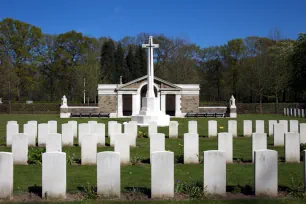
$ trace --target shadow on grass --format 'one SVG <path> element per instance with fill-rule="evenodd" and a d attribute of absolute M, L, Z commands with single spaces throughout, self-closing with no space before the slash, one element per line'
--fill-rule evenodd
<path fill-rule="evenodd" d="M 175 163 L 180 164 L 184 164 L 184 156 L 182 155 L 176 155 L 175 158 Z"/>
<path fill-rule="evenodd" d="M 240 163 L 252 163 L 252 160 L 248 159 L 237 158 L 233 158 L 233 160 L 234 162 L 239 164 Z"/>
<path fill-rule="evenodd" d="M 241 193 L 245 195 L 255 195 L 253 188 L 249 185 L 242 186 L 238 185 L 234 186 L 226 186 L 226 191 L 232 193 Z"/>
<path fill-rule="evenodd" d="M 151 198 L 151 189 L 143 187 L 124 187 L 123 192 L 134 193 L 138 193 L 146 195 L 149 198 Z"/>
<path fill-rule="evenodd" d="M 40 197 L 42 197 L 42 186 L 39 186 L 36 185 L 28 187 L 29 194 L 30 193 L 32 193 L 39 196 Z"/>
<path fill-rule="evenodd" d="M 142 159 L 141 162 L 142 163 L 146 164 L 150 164 L 150 158 L 144 158 L 146 159 Z"/>

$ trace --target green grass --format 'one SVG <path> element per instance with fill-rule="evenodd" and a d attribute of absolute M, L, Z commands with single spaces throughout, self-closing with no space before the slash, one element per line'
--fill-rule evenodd
<path fill-rule="evenodd" d="M 199 147 L 200 156 L 202 156 L 204 151 L 217 149 L 217 138 L 207 138 L 208 126 L 208 120 L 216 120 L 214 119 L 196 118 L 186 119 L 172 119 L 179 121 L 179 139 L 166 139 L 166 150 L 173 151 L 176 159 L 175 164 L 175 180 L 185 181 L 188 183 L 195 181 L 203 181 L 203 164 L 193 165 L 182 164 L 181 159 L 183 155 L 183 134 L 188 131 L 188 120 L 198 120 L 198 131 L 200 136 Z M 254 191 L 254 165 L 250 162 L 252 158 L 251 151 L 251 138 L 237 137 L 233 141 L 234 160 L 246 161 L 248 163 L 236 163 L 227 165 L 227 184 L 228 192 L 232 192 L 234 186 L 240 186 L 242 190 Z M 131 159 L 138 157 L 144 161 L 142 164 L 122 166 L 121 171 L 121 186 L 123 192 L 131 187 L 138 187 L 150 190 L 150 166 L 147 162 L 149 158 L 149 138 L 137 138 L 137 147 L 131 149 Z M 27 192 L 37 186 L 41 186 L 41 166 L 37 165 L 30 165 L 26 166 L 14 165 L 14 189 L 15 193 Z M 67 165 L 67 191 L 72 193 L 79 192 L 79 188 L 89 182 L 92 186 L 96 185 L 96 166 Z M 50 120 L 58 120 L 58 132 L 61 132 L 61 124 L 66 122 L 70 119 L 61 119 L 56 115 L 0 115 L 0 151 L 11 151 L 9 147 L 5 147 L 5 132 L 7 120 L 17 120 L 20 126 L 20 132 L 23 132 L 23 124 L 30 120 L 36 120 L 40 123 Z M 299 182 L 303 181 L 303 164 L 287 164 L 283 162 L 279 162 L 279 173 L 278 177 L 280 190 L 293 189 Z M 280 115 L 241 115 L 237 118 L 238 124 L 238 135 L 242 135 L 242 120 L 253 120 L 253 128 L 255 131 L 255 120 L 265 120 L 265 127 L 267 133 L 268 131 L 268 120 L 273 119 L 279 120 L 282 119 L 297 119 L 301 122 L 306 122 L 306 119 L 278 116 Z M 73 147 L 64 147 L 63 151 L 67 153 L 67 157 L 75 156 L 76 158 L 80 158 L 80 147 L 75 146 Z M 278 151 L 279 157 L 284 157 L 284 147 L 273 147 L 273 138 L 268 138 L 268 148 Z M 227 132 L 227 119 L 215 119 L 218 121 L 218 132 Z M 96 120 L 99 122 L 107 123 L 108 119 L 75 119 L 79 123 L 86 122 L 90 120 Z M 263 200 L 243 201 L 237 201 L 234 203 L 261 203 Z M 112 151 L 113 147 L 98 147 L 98 152 L 105 151 Z M 168 135 L 168 127 L 161 127 L 158 131 Z M 213 203 L 230 203 L 234 201 L 217 200 Z M 298 200 L 291 201 L 281 200 L 285 203 L 299 203 Z M 273 203 L 280 200 L 268 200 L 263 202 Z M 122 122 L 129 119 L 112 119 Z M 147 128 L 138 128 L 142 131 L 147 132 Z M 106 143 L 110 143 L 107 137 Z M 294 183 L 291 182 L 294 178 Z M 183 201 L 177 203 L 184 203 Z"/>

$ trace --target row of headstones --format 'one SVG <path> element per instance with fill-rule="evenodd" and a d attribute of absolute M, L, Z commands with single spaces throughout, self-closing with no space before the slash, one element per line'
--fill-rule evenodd
<path fill-rule="evenodd" d="M 305 118 L 305 111 L 304 109 L 290 108 L 284 108 L 284 115 L 287 116 L 300 117 Z"/>
<path fill-rule="evenodd" d="M 50 198 L 64 198 L 66 195 L 66 153 L 58 152 L 48 152 L 42 154 L 42 196 Z M 169 151 L 159 151 L 151 153 L 151 198 L 174 197 L 174 153 Z M 278 192 L 278 152 L 274 150 L 257 150 L 254 152 L 255 172 L 255 195 L 260 196 L 264 195 L 271 196 L 277 196 Z M 97 154 L 97 194 L 107 198 L 114 197 L 120 197 L 120 187 L 121 183 L 120 168 L 120 153 L 116 152 L 101 152 Z M 209 151 L 204 151 L 204 177 L 203 188 L 205 193 L 224 196 L 226 193 L 226 156 L 225 152 L 218 150 L 213 150 Z M 6 152 L 0 152 L 0 198 L 11 198 L 13 195 L 13 154 Z M 303 158 L 305 163 L 306 156 Z M 306 151 L 303 152 L 305 156 Z"/>

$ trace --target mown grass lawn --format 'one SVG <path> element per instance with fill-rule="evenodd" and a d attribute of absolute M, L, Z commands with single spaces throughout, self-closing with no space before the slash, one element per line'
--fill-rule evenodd
<path fill-rule="evenodd" d="M 217 138 L 208 138 L 208 120 L 215 120 L 215 119 L 199 118 L 178 119 L 172 118 L 179 121 L 179 139 L 166 139 L 166 150 L 173 151 L 175 155 L 175 180 L 181 182 L 191 183 L 195 181 L 203 181 L 203 164 L 193 165 L 182 164 L 183 148 L 183 134 L 188 131 L 188 120 L 197 120 L 200 139 L 199 153 L 201 158 L 205 150 L 217 150 Z M 240 193 L 247 195 L 252 195 L 254 188 L 254 166 L 251 162 L 251 138 L 238 137 L 234 139 L 233 146 L 235 163 L 227 165 L 227 191 L 234 193 L 237 191 L 237 185 Z M 122 166 L 121 171 L 121 187 L 123 192 L 133 188 L 142 189 L 149 193 L 150 189 L 150 165 L 148 161 L 149 157 L 149 138 L 137 138 L 137 147 L 131 149 L 131 160 L 134 165 Z M 279 167 L 279 187 L 281 192 L 296 190 L 296 189 L 303 180 L 303 164 L 287 164 L 282 161 L 284 154 L 284 147 L 273 147 L 273 138 L 268 138 L 268 148 L 277 150 L 280 158 Z M 15 194 L 24 193 L 41 186 L 41 165 L 26 165 L 28 166 L 14 165 L 14 190 Z M 95 187 L 96 183 L 96 166 L 82 166 L 77 163 L 72 165 L 67 165 L 67 191 L 73 193 L 79 192 L 81 187 L 89 184 Z M 61 124 L 66 122 L 70 119 L 60 119 L 58 115 L 0 115 L 0 151 L 11 151 L 9 147 L 5 147 L 5 132 L 7 120 L 17 120 L 20 126 L 20 132 L 23 132 L 23 124 L 30 120 L 37 120 L 39 124 L 51 120 L 58 120 L 58 132 L 61 132 Z M 268 120 L 295 119 L 306 123 L 306 119 L 280 116 L 281 115 L 240 115 L 237 119 L 238 123 L 238 135 L 241 136 L 243 131 L 243 120 L 253 120 L 253 130 L 255 130 L 255 120 L 265 120 L 265 129 L 268 133 Z M 247 201 L 243 200 L 228 201 L 222 200 L 214 200 L 213 203 L 273 203 L 277 202 L 288 203 L 299 203 L 299 200 L 256 200 Z M 67 157 L 73 158 L 77 160 L 80 159 L 80 147 L 75 146 L 73 147 L 64 147 L 63 151 L 67 153 Z M 218 132 L 227 132 L 227 119 L 216 119 L 218 121 Z M 88 118 L 86 119 L 75 119 L 80 123 L 95 120 L 106 124 L 109 119 Z M 98 152 L 105 151 L 112 151 L 113 147 L 98 147 Z M 151 202 L 170 203 L 185 203 L 185 201 L 153 201 Z M 168 135 L 168 127 L 161 127 L 158 131 Z M 139 128 L 140 131 L 147 132 L 147 128 Z M 117 121 L 123 122 L 129 119 L 121 119 Z M 105 142 L 109 144 L 108 137 Z"/>

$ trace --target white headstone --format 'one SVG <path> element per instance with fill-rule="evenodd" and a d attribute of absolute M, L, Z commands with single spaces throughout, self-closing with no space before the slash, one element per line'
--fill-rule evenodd
<path fill-rule="evenodd" d="M 266 150 L 267 148 L 267 134 L 265 133 L 253 133 L 252 136 L 252 160 L 254 163 L 254 152 L 257 150 Z"/>
<path fill-rule="evenodd" d="M 105 146 L 105 124 L 103 123 L 97 123 L 94 127 L 94 132 L 97 136 L 97 146 Z"/>
<path fill-rule="evenodd" d="M 46 144 L 46 139 L 49 133 L 48 127 L 49 129 L 49 127 L 47 123 L 40 123 L 42 124 L 38 124 L 38 146 L 45 146 Z"/>
<path fill-rule="evenodd" d="M 305 118 L 305 110 L 303 108 L 301 111 L 301 117 L 304 118 Z"/>
<path fill-rule="evenodd" d="M 158 133 L 158 129 L 157 124 L 156 122 L 151 122 L 150 124 L 149 122 L 148 131 L 148 136 L 151 137 L 151 134 Z"/>
<path fill-rule="evenodd" d="M 290 125 L 290 132 L 299 133 L 299 121 L 297 120 L 291 120 L 289 121 Z"/>
<path fill-rule="evenodd" d="M 28 159 L 28 135 L 27 135 L 23 133 L 21 133 L 13 135 L 12 150 L 14 160 L 14 164 L 18 164 L 27 165 Z"/>
<path fill-rule="evenodd" d="M 188 133 L 193 133 L 198 134 L 197 121 L 188 121 Z"/>
<path fill-rule="evenodd" d="M 184 136 L 184 164 L 198 164 L 199 162 L 199 135 L 194 133 L 185 133 Z"/>
<path fill-rule="evenodd" d="M 73 146 L 74 141 L 73 130 L 72 125 L 68 123 L 64 123 L 63 125 L 62 123 L 62 146 Z"/>
<path fill-rule="evenodd" d="M 57 121 L 55 121 L 51 120 L 53 121 L 48 121 L 49 129 L 49 133 L 57 133 Z"/>
<path fill-rule="evenodd" d="M 38 125 L 37 121 L 31 120 L 33 121 L 29 121 L 26 123 L 30 124 L 34 124 L 35 126 L 35 138 L 37 138 L 37 133 Z"/>
<path fill-rule="evenodd" d="M 28 124 L 24 124 L 23 130 L 24 130 L 23 132 L 28 135 L 28 145 L 31 146 L 36 146 L 35 128 L 35 125 L 33 124 L 26 123 Z"/>
<path fill-rule="evenodd" d="M 287 110 L 286 108 L 287 114 L 285 115 L 290 116 L 290 109 L 288 107 Z"/>
<path fill-rule="evenodd" d="M 273 127 L 276 123 L 277 125 L 277 120 L 269 120 L 269 136 L 273 136 L 274 134 L 274 129 Z"/>
<path fill-rule="evenodd" d="M 151 154 L 151 198 L 157 198 L 174 197 L 174 154 L 173 152 L 165 151 L 156 151 Z"/>
<path fill-rule="evenodd" d="M 297 109 L 297 116 L 300 117 L 301 117 L 301 109 Z"/>
<path fill-rule="evenodd" d="M 18 122 L 16 121 L 7 121 L 7 124 L 12 124 L 10 123 L 18 124 Z"/>
<path fill-rule="evenodd" d="M 258 196 L 263 196 L 261 195 L 270 196 L 277 196 L 278 192 L 278 152 L 274 150 L 257 150 L 254 155 L 255 157 L 255 195 Z"/>
<path fill-rule="evenodd" d="M 124 165 L 125 165 L 129 164 L 130 160 L 130 138 L 129 140 L 128 135 L 120 133 L 120 134 L 113 135 L 115 138 L 115 144 L 114 151 L 120 153 L 120 163 Z"/>
<path fill-rule="evenodd" d="M 294 162 L 299 163 L 300 161 L 300 141 L 299 134 L 297 133 L 293 133 L 289 132 L 285 134 L 285 161 L 288 162 Z"/>
<path fill-rule="evenodd" d="M 287 112 L 286 113 L 286 108 L 284 108 L 284 116 L 286 116 Z"/>
<path fill-rule="evenodd" d="M 293 115 L 295 118 L 297 115 L 297 111 L 295 107 L 293 111 L 294 112 Z"/>
<path fill-rule="evenodd" d="M 300 143 L 302 144 L 306 144 L 306 123 L 300 123 Z"/>
<path fill-rule="evenodd" d="M 94 133 L 95 128 L 94 127 L 97 123 L 97 121 L 88 121 L 90 132 L 90 133 Z"/>
<path fill-rule="evenodd" d="M 12 144 L 12 136 L 19 133 L 19 125 L 16 123 L 7 123 L 6 128 L 6 144 L 7 146 L 11 146 Z"/>
<path fill-rule="evenodd" d="M 209 151 L 204 151 L 204 177 L 203 188 L 205 193 L 224 196 L 226 193 L 226 156 L 225 152 L 220 151 L 216 150 L 211 150 Z"/>
<path fill-rule="evenodd" d="M 279 124 L 275 124 L 274 127 L 274 146 L 284 146 L 285 134 L 284 128 L 284 124 L 277 123 Z"/>
<path fill-rule="evenodd" d="M 97 194 L 103 197 L 110 198 L 116 197 L 120 199 L 120 153 L 116 152 L 104 151 L 106 152 L 99 152 L 97 155 Z"/>
<path fill-rule="evenodd" d="M 229 120 L 228 123 L 228 132 L 231 133 L 233 137 L 237 137 L 238 136 L 237 131 L 237 121 L 235 120 Z"/>
<path fill-rule="evenodd" d="M 77 121 L 68 121 L 68 124 L 71 124 L 73 129 L 73 134 L 74 138 L 77 138 L 78 129 L 78 125 Z"/>
<path fill-rule="evenodd" d="M 130 146 L 132 147 L 136 147 L 137 130 L 137 124 L 133 123 L 125 123 L 124 126 L 124 132 L 126 135 L 130 140 Z"/>
<path fill-rule="evenodd" d="M 81 164 L 84 165 L 92 165 L 96 164 L 97 156 L 97 135 L 93 133 L 88 133 L 90 134 L 84 134 L 83 136 L 81 148 Z"/>
<path fill-rule="evenodd" d="M 254 132 L 259 133 L 265 133 L 264 122 L 264 120 L 256 120 L 256 131 Z"/>
<path fill-rule="evenodd" d="M 162 133 L 155 133 L 151 135 L 150 140 L 150 159 L 152 154 L 152 153 L 156 151 L 165 151 L 165 135 Z"/>
<path fill-rule="evenodd" d="M 209 120 L 208 123 L 208 137 L 213 137 L 217 136 L 218 132 L 217 134 L 217 121 L 213 120 Z"/>
<path fill-rule="evenodd" d="M 179 124 L 178 121 L 170 121 L 169 126 L 169 138 L 178 138 L 178 128 Z"/>
<path fill-rule="evenodd" d="M 90 128 L 88 123 L 80 123 L 78 126 L 78 132 L 79 130 L 78 139 L 78 145 L 81 146 L 82 140 L 83 135 L 85 134 L 89 134 L 90 132 Z"/>
<path fill-rule="evenodd" d="M 115 138 L 117 138 L 113 135 L 122 134 L 122 124 L 120 123 L 116 123 L 115 125 L 114 123 L 114 128 L 112 134 L 111 132 L 110 142 L 110 146 L 114 146 L 115 144 Z"/>
<path fill-rule="evenodd" d="M 13 195 L 13 171 L 13 154 L 8 152 L 0 152 L 0 199 L 11 199 Z"/>
<path fill-rule="evenodd" d="M 293 116 L 293 110 L 294 109 L 290 108 L 290 116 Z"/>
<path fill-rule="evenodd" d="M 47 152 L 42 154 L 42 197 L 45 198 L 65 198 L 66 196 L 66 153 L 60 152 Z"/>
<path fill-rule="evenodd" d="M 116 130 L 114 129 L 116 129 L 116 125 L 114 124 L 117 124 L 117 121 L 108 121 L 108 137 L 110 138 L 112 134 L 116 134 Z"/>
<path fill-rule="evenodd" d="M 244 120 L 243 123 L 243 136 L 246 137 L 251 137 L 252 133 L 252 120 Z"/>
<path fill-rule="evenodd" d="M 62 143 L 61 134 L 55 133 L 51 133 L 51 134 L 49 133 L 46 140 L 46 152 L 62 152 Z"/>
<path fill-rule="evenodd" d="M 231 133 L 218 133 L 218 150 L 224 152 L 225 152 L 226 160 L 227 163 L 232 163 L 233 161 L 233 137 Z"/>
<path fill-rule="evenodd" d="M 284 126 L 284 133 L 287 133 L 288 131 L 288 121 L 286 120 L 279 120 L 279 124 L 283 124 Z"/>

